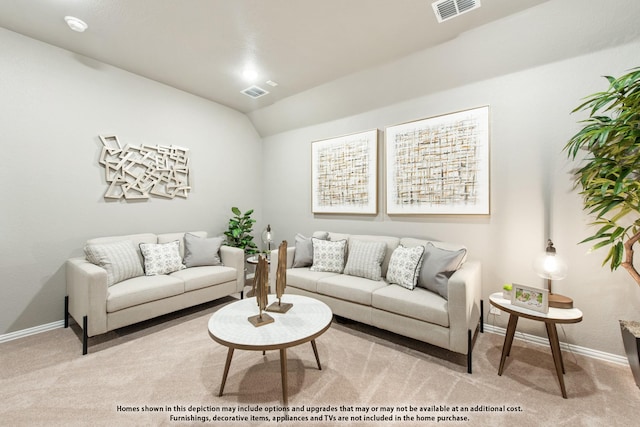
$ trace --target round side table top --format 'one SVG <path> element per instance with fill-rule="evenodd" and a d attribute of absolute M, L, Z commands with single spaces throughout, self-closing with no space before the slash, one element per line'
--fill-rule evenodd
<path fill-rule="evenodd" d="M 333 315 L 330 308 L 324 303 L 315 299 L 299 295 L 283 294 L 282 303 L 290 303 L 294 305 L 287 313 L 268 312 L 269 316 L 274 317 L 274 322 L 256 328 L 248 321 L 248 317 L 259 314 L 259 309 L 255 297 L 245 299 L 234 302 L 222 308 L 213 314 L 208 323 L 209 336 L 217 342 L 228 347 L 249 350 L 265 350 L 291 347 L 315 339 L 327 330 L 331 323 Z M 269 295 L 269 304 L 277 301 L 276 295 Z"/>
<path fill-rule="evenodd" d="M 566 309 L 550 307 L 548 313 L 544 313 L 511 304 L 510 300 L 503 298 L 502 292 L 497 292 L 490 295 L 490 301 L 492 305 L 508 313 L 535 320 L 544 321 L 548 321 L 556 323 L 579 323 L 582 319 L 583 313 L 577 308 Z"/>

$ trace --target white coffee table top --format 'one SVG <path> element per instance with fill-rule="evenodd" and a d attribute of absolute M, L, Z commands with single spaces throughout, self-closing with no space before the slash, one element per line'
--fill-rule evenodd
<path fill-rule="evenodd" d="M 580 309 L 574 308 L 567 309 L 550 307 L 548 313 L 543 313 L 511 304 L 510 300 L 503 298 L 502 292 L 497 292 L 490 295 L 490 300 L 493 305 L 508 312 L 514 312 L 514 313 L 531 319 L 553 321 L 557 323 L 573 323 L 582 319 L 583 314 Z"/>
<path fill-rule="evenodd" d="M 234 302 L 222 308 L 213 314 L 208 323 L 208 328 L 210 336 L 219 343 L 229 347 L 250 350 L 268 350 L 294 346 L 315 339 L 329 328 L 332 320 L 332 311 L 324 302 L 304 296 L 285 294 L 282 298 L 282 303 L 290 303 L 294 306 L 286 313 L 263 312 L 274 318 L 274 322 L 262 326 L 256 327 L 248 321 L 248 317 L 259 314 L 259 309 L 255 297 L 248 298 Z M 276 295 L 269 295 L 269 304 L 277 301 Z"/>

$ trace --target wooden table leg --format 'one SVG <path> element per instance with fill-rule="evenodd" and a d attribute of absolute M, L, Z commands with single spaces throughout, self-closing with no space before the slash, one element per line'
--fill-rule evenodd
<path fill-rule="evenodd" d="M 282 348 L 280 351 L 281 373 L 283 400 L 284 406 L 288 406 L 288 395 L 287 372 L 287 361 L 286 348 Z"/>
<path fill-rule="evenodd" d="M 322 370 L 318 352 L 315 340 L 311 340 L 311 343 L 314 353 L 317 363 L 318 369 L 321 370 Z"/>
<path fill-rule="evenodd" d="M 563 398 L 567 398 L 566 390 L 563 378 L 564 367 L 562 359 L 562 356 L 559 344 L 559 340 L 555 323 L 545 322 L 546 327 L 553 357 L 556 371 L 560 386 Z"/>
<path fill-rule="evenodd" d="M 232 358 L 234 352 L 234 348 L 230 347 L 229 347 L 226 360 L 223 376 L 219 392 L 219 396 L 222 396 L 229 370 Z"/>
<path fill-rule="evenodd" d="M 498 374 L 500 376 L 503 374 L 504 366 L 507 356 L 509 356 L 514 337 L 515 332 L 518 320 L 518 315 L 510 314 L 509 320 L 504 342 Z"/>

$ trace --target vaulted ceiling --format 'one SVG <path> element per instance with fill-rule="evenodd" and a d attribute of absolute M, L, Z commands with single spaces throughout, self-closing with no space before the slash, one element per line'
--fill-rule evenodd
<path fill-rule="evenodd" d="M 0 26 L 18 33 L 103 62 L 247 113 L 330 81 L 380 65 L 448 41 L 467 31 L 519 12 L 548 0 L 481 0 L 481 7 L 439 24 L 429 0 L 81 0 L 1 0 L 0 5 Z M 64 20 L 64 16 L 74 16 L 88 23 L 88 29 L 82 33 L 71 31 Z M 240 92 L 254 83 L 271 93 L 256 99 L 248 97 Z M 252 82 L 242 76 L 245 67 L 253 67 L 257 75 Z M 270 80 L 278 86 L 266 84 Z"/>

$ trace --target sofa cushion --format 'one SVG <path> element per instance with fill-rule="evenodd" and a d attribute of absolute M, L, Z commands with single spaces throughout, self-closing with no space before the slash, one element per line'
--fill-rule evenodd
<path fill-rule="evenodd" d="M 105 269 L 107 273 L 107 286 L 111 286 L 124 280 L 135 277 L 140 276 L 144 274 L 140 260 L 133 242 L 129 240 L 115 241 L 117 242 L 87 244 L 84 249 L 87 260 L 92 263 Z"/>
<path fill-rule="evenodd" d="M 397 285 L 389 285 L 373 292 L 372 299 L 372 303 L 373 307 L 389 312 L 427 322 L 440 325 L 444 327 L 449 327 L 448 302 L 440 296 L 428 290 L 416 287 L 413 291 Z"/>
<path fill-rule="evenodd" d="M 389 284 L 397 284 L 410 290 L 415 289 L 419 276 L 425 250 L 424 246 L 417 246 L 409 248 L 400 245 L 392 253 L 386 278 Z"/>
<path fill-rule="evenodd" d="M 318 280 L 337 275 L 337 273 L 327 272 L 316 272 L 312 271 L 308 268 L 294 268 L 286 270 L 287 276 L 287 288 L 289 286 L 317 293 L 317 284 Z"/>
<path fill-rule="evenodd" d="M 220 266 L 204 266 L 192 267 L 171 273 L 170 276 L 178 278 L 184 281 L 184 288 L 185 292 L 203 288 L 236 280 L 237 273 L 235 268 Z"/>
<path fill-rule="evenodd" d="M 373 241 L 369 242 L 350 238 L 349 243 L 347 261 L 344 270 L 344 274 L 365 278 L 377 281 L 381 280 L 382 271 L 381 270 L 381 264 L 385 256 L 386 246 L 385 242 L 377 242 Z"/>
<path fill-rule="evenodd" d="M 293 268 L 307 267 L 312 265 L 313 261 L 313 247 L 311 237 L 306 237 L 298 233 L 295 237 L 295 249 L 293 263 Z M 328 240 L 328 231 L 323 233 L 318 233 L 318 235 L 314 237 L 324 240 Z"/>
<path fill-rule="evenodd" d="M 344 265 L 347 240 L 333 241 L 327 241 L 312 237 L 313 251 L 313 263 L 310 271 L 343 273 Z"/>
<path fill-rule="evenodd" d="M 459 268 L 466 253 L 466 249 L 461 249 L 454 251 L 437 248 L 430 241 L 426 246 L 425 254 L 421 272 L 419 277 L 418 286 L 422 287 L 437 293 L 444 298 L 448 298 L 448 281 L 450 276 Z"/>
<path fill-rule="evenodd" d="M 107 293 L 107 312 L 114 312 L 119 310 L 153 301 L 178 295 L 184 293 L 184 282 L 179 278 L 166 275 L 159 275 L 155 276 L 142 276 L 129 279 L 109 287 Z"/>
<path fill-rule="evenodd" d="M 341 274 L 322 279 L 317 282 L 317 292 L 321 294 L 356 303 L 370 306 L 372 302 L 372 293 L 376 290 L 388 286 L 385 281 L 375 281 L 358 277 Z"/>
<path fill-rule="evenodd" d="M 177 240 L 169 243 L 159 243 L 155 244 L 145 243 L 140 243 L 140 249 L 144 259 L 144 269 L 147 276 L 166 274 L 185 268 L 182 262 L 179 250 L 181 243 Z"/>
<path fill-rule="evenodd" d="M 222 265 L 219 253 L 219 251 L 224 239 L 220 237 L 205 238 L 189 233 L 185 233 L 184 238 L 184 259 L 183 261 L 186 267 L 209 266 L 215 266 Z"/>

